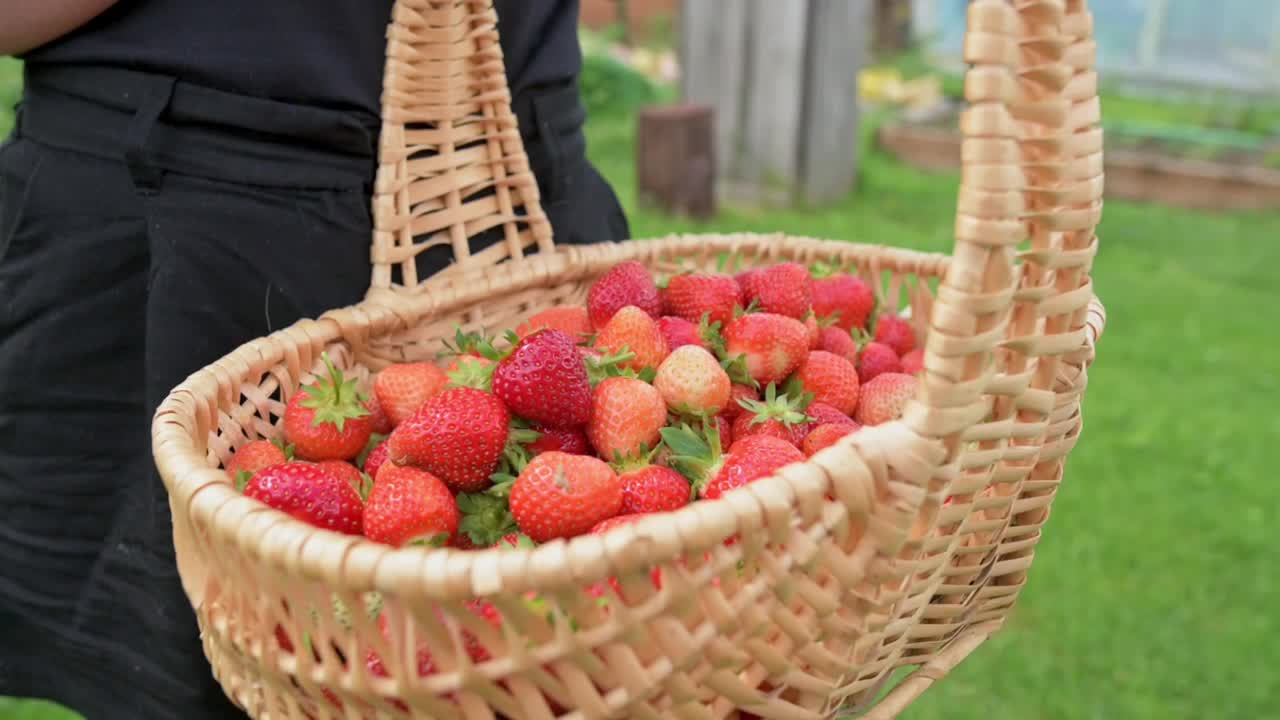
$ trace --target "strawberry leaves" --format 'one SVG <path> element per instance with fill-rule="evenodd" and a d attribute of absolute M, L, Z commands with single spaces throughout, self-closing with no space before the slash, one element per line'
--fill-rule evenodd
<path fill-rule="evenodd" d="M 301 406 L 315 411 L 312 422 L 313 428 L 325 423 L 333 424 L 341 433 L 347 420 L 368 416 L 370 413 L 364 404 L 368 397 L 357 389 L 356 381 L 344 377 L 343 373 L 334 365 L 327 353 L 322 353 L 322 359 L 329 372 L 329 376 L 320 378 L 313 384 L 304 387 L 308 396 L 300 402 Z"/>
<path fill-rule="evenodd" d="M 485 492 L 483 493 L 464 493 L 457 496 L 458 508 L 462 515 L 458 531 L 464 534 L 478 547 L 490 547 L 508 535 L 519 532 L 506 497 Z"/>

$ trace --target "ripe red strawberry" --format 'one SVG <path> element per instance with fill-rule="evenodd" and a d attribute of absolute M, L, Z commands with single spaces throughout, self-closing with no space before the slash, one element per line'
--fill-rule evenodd
<path fill-rule="evenodd" d="M 741 271 L 734 277 L 739 287 L 739 305 L 745 308 L 758 299 L 760 284 L 764 272 L 764 268 L 755 268 Z"/>
<path fill-rule="evenodd" d="M 880 374 L 887 373 L 900 373 L 902 369 L 899 357 L 892 347 L 878 342 L 870 342 L 862 350 L 858 359 L 858 374 L 860 381 L 864 384 Z"/>
<path fill-rule="evenodd" d="M 822 450 L 836 443 L 839 439 L 855 432 L 861 428 L 855 424 L 824 424 L 816 427 L 807 436 L 803 444 L 803 450 L 806 457 L 811 457 Z"/>
<path fill-rule="evenodd" d="M 673 351 L 685 345 L 692 345 L 706 348 L 706 344 L 699 334 L 698 325 L 678 317 L 670 316 L 665 316 L 658 319 L 657 323 L 659 330 L 668 346 L 669 350 Z"/>
<path fill-rule="evenodd" d="M 747 372 L 754 381 L 762 386 L 783 381 L 802 363 L 808 351 L 808 331 L 799 320 L 771 313 L 753 313 L 737 318 L 725 329 L 726 350 L 729 357 L 744 356 Z"/>
<path fill-rule="evenodd" d="M 293 461 L 271 466 L 256 473 L 245 487 L 244 494 L 316 527 L 353 535 L 361 535 L 363 506 L 359 494 L 347 482 L 316 464 L 298 461 Z"/>
<path fill-rule="evenodd" d="M 629 368 L 638 372 L 646 368 L 656 368 L 665 358 L 669 352 L 666 342 L 655 320 L 640 308 L 633 306 L 627 306 L 618 310 L 610 320 L 600 329 L 595 345 L 599 351 L 609 354 L 630 351 L 635 357 L 620 364 L 623 367 Z"/>
<path fill-rule="evenodd" d="M 488 487 L 500 460 L 508 438 L 510 415 L 506 407 L 496 396 L 474 388 L 450 388 L 430 397 L 415 414 L 399 425 L 388 438 L 389 457 L 395 464 L 419 467 L 438 477 L 453 490 L 461 492 L 475 492 Z"/>
<path fill-rule="evenodd" d="M 621 484 L 615 471 L 601 460 L 592 457 L 555 452 L 540 454 L 528 463 L 511 488 L 510 497 L 511 511 L 521 531 L 537 543 L 546 542 L 556 538 L 567 538 L 586 533 L 599 522 L 618 514 L 623 500 Z"/>
<path fill-rule="evenodd" d="M 416 468 L 385 464 L 379 472 L 364 510 L 364 533 L 370 540 L 398 547 L 408 545 L 425 545 L 441 547 L 449 543 L 457 533 L 459 522 L 459 510 L 453 495 L 442 481 L 430 473 Z"/>
<path fill-rule="evenodd" d="M 835 327 L 826 327 L 821 330 L 820 336 L 819 349 L 838 355 L 852 362 L 856 362 L 858 350 L 857 343 L 848 331 Z"/>
<path fill-rule="evenodd" d="M 371 479 L 366 479 L 354 465 L 345 461 L 331 460 L 318 463 L 319 467 L 342 480 L 353 487 L 362 499 L 367 498 L 371 483 Z"/>
<path fill-rule="evenodd" d="M 591 534 L 600 534 L 605 533 L 615 528 L 633 523 L 649 514 L 647 513 L 639 513 L 635 514 L 621 514 L 602 521 L 593 526 L 590 531 Z M 685 484 L 686 490 L 689 484 L 681 476 L 681 481 Z"/>
<path fill-rule="evenodd" d="M 635 306 L 655 319 L 661 315 L 661 296 L 648 270 L 639 261 L 626 261 L 615 266 L 593 283 L 588 292 L 587 307 L 592 326 L 600 330 L 622 307 Z"/>
<path fill-rule="evenodd" d="M 699 322 L 705 317 L 711 322 L 726 324 L 733 318 L 734 310 L 740 299 L 740 290 L 736 281 L 730 276 L 717 274 L 690 274 L 675 275 L 668 281 L 666 297 L 670 314 L 695 323 Z"/>
<path fill-rule="evenodd" d="M 830 405 L 822 402 L 813 402 L 806 408 L 805 412 L 812 420 L 814 425 L 829 424 L 856 424 L 852 418 Z"/>
<path fill-rule="evenodd" d="M 391 365 L 379 372 L 374 379 L 374 392 L 381 406 L 394 426 L 398 426 L 418 409 L 427 399 L 443 390 L 449 381 L 448 375 L 434 364 L 422 362 Z"/>
<path fill-rule="evenodd" d="M 285 452 L 280 447 L 268 440 L 257 440 L 246 444 L 237 450 L 227 462 L 225 466 L 225 472 L 234 480 L 241 479 L 241 473 L 245 473 L 250 477 L 258 471 L 271 466 L 286 462 L 288 459 Z M 247 482 L 247 476 L 243 480 Z"/>
<path fill-rule="evenodd" d="M 587 428 L 587 435 L 600 457 L 613 459 L 631 457 L 657 445 L 661 428 L 666 424 L 667 408 L 658 390 L 641 380 L 627 377 L 614 377 L 603 380 L 594 390 L 592 416 Z"/>
<path fill-rule="evenodd" d="M 821 340 L 821 328 L 815 316 L 811 314 L 804 317 L 804 322 L 809 335 L 809 350 L 818 350 Z"/>
<path fill-rule="evenodd" d="M 572 338 L 560 330 L 546 329 L 527 336 L 518 343 L 507 357 L 499 362 L 493 374 L 492 384 L 493 392 L 516 415 L 533 422 L 559 427 L 574 427 L 585 425 L 591 414 L 591 386 L 586 365 Z"/>
<path fill-rule="evenodd" d="M 776 385 L 769 385 L 762 401 L 743 400 L 741 403 L 745 409 L 735 417 L 733 424 L 732 435 L 735 441 L 754 435 L 766 435 L 776 437 L 798 446 L 803 438 L 798 432 L 799 428 L 808 423 L 809 417 L 801 410 L 801 402 L 799 398 L 776 394 Z"/>
<path fill-rule="evenodd" d="M 617 468 L 622 491 L 622 502 L 619 513 L 626 514 L 661 512 L 676 510 L 688 504 L 691 500 L 691 489 L 688 480 L 671 468 L 642 461 L 638 467 L 631 468 L 625 463 Z"/>
<path fill-rule="evenodd" d="M 523 323 L 518 326 L 515 331 L 519 338 L 523 338 L 540 329 L 553 329 L 561 331 L 578 342 L 592 332 L 592 325 L 586 308 L 578 305 L 567 305 L 548 308 L 532 315 Z"/>
<path fill-rule="evenodd" d="M 835 354 L 823 351 L 811 351 L 793 377 L 793 382 L 802 388 L 802 392 L 812 393 L 814 401 L 828 404 L 845 414 L 853 413 L 857 405 L 859 392 L 859 382 L 857 370 L 851 362 Z"/>
<path fill-rule="evenodd" d="M 900 373 L 885 373 L 876 377 L 862 389 L 862 395 L 854 417 L 861 425 L 876 425 L 900 418 L 908 401 L 914 396 L 918 380 L 913 376 Z"/>
<path fill-rule="evenodd" d="M 389 450 L 387 441 L 384 439 L 376 445 L 368 454 L 363 465 L 363 472 L 372 478 L 376 478 L 381 465 L 389 458 Z"/>
<path fill-rule="evenodd" d="M 901 357 L 915 348 L 915 340 L 914 333 L 907 320 L 895 314 L 886 313 L 879 316 L 876 323 L 874 340 L 889 346 Z"/>
<path fill-rule="evenodd" d="M 373 420 L 356 388 L 354 381 L 346 379 L 341 371 L 325 355 L 324 360 L 329 372 L 328 376 L 300 389 L 288 402 L 284 416 L 284 433 L 286 441 L 294 447 L 295 455 L 300 459 L 316 461 L 333 459 L 346 460 L 356 457 L 366 445 L 372 432 Z"/>
<path fill-rule="evenodd" d="M 394 425 L 379 401 L 375 391 L 368 394 L 365 405 L 371 415 L 372 423 L 373 433 L 384 435 L 389 434 L 394 427 Z"/>
<path fill-rule="evenodd" d="M 732 425 L 734 424 L 723 413 L 712 418 L 718 435 L 722 452 L 727 452 L 732 443 L 734 438 Z"/>
<path fill-rule="evenodd" d="M 590 444 L 582 428 L 556 428 L 544 426 L 534 426 L 533 430 L 541 435 L 538 439 L 525 445 L 531 455 L 536 455 L 544 452 L 557 451 L 573 454 L 587 455 L 592 453 Z"/>
<path fill-rule="evenodd" d="M 702 491 L 701 496 L 705 499 L 715 499 L 732 490 L 769 475 L 789 464 L 803 461 L 806 457 L 792 444 L 778 438 L 760 435 L 737 439 L 726 456 L 723 465 Z"/>
<path fill-rule="evenodd" d="M 847 333 L 854 328 L 864 328 L 875 306 L 875 297 L 872 288 L 861 278 L 847 274 L 838 274 L 815 280 L 813 284 L 813 306 L 815 314 L 821 319 L 832 321 L 834 326 L 843 330 Z"/>
<path fill-rule="evenodd" d="M 653 382 L 669 409 L 679 414 L 708 416 L 716 414 L 728 404 L 730 398 L 731 384 L 729 376 L 710 352 L 700 347 L 689 345 L 676 349 L 659 366 Z"/>
<path fill-rule="evenodd" d="M 735 383 L 731 386 L 730 393 L 730 400 L 721 412 L 720 415 L 731 421 L 743 411 L 742 400 L 749 400 L 756 401 L 760 399 L 760 395 L 757 390 L 747 385 Z"/>
<path fill-rule="evenodd" d="M 753 299 L 757 301 L 762 312 L 782 315 L 800 320 L 812 310 L 812 278 L 807 269 L 798 263 L 789 262 L 767 267 L 754 282 L 755 295 Z"/>
<path fill-rule="evenodd" d="M 901 359 L 901 372 L 912 375 L 919 375 L 924 369 L 924 352 L 922 348 L 916 348 L 903 355 Z"/>

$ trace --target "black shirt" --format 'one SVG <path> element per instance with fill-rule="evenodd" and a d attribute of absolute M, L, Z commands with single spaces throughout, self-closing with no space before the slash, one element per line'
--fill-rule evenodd
<path fill-rule="evenodd" d="M 380 112 L 380 95 L 391 0 L 122 0 L 79 29 L 24 56 L 29 64 L 71 64 L 122 67 L 172 75 L 187 81 L 252 96 L 366 113 L 376 117 Z M 500 35 L 509 81 L 514 96 L 531 87 L 559 84 L 577 77 L 582 64 L 577 36 L 578 0 L 496 0 Z"/>

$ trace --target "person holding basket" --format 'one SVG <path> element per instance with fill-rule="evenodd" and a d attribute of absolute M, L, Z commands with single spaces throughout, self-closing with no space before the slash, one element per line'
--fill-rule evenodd
<path fill-rule="evenodd" d="M 173 0 L 0 0 L 0 52 L 24 60 L 24 89 L 15 129 L 0 149 L 0 636 L 0 695 L 51 698 L 91 718 L 243 719 L 212 677 L 176 570 L 167 497 L 151 462 L 150 416 L 172 386 L 245 341 L 360 300 L 369 282 L 370 197 L 376 164 L 385 37 L 393 0 L 224 0 L 208 3 Z M 615 194 L 586 158 L 579 79 L 578 0 L 497 0 L 498 23 L 514 111 L 557 242 L 573 244 L 626 239 L 629 227 Z M 432 274 L 448 262 L 448 254 L 421 254 L 419 276 Z"/>

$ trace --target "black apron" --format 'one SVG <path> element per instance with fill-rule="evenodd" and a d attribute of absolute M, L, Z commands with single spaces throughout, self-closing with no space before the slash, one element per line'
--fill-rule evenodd
<path fill-rule="evenodd" d="M 162 75 L 116 69 L 40 67 L 29 66 L 18 125 L 0 153 L 0 695 L 48 698 L 70 706 L 90 719 L 244 719 L 213 681 L 174 564 L 168 501 L 150 460 L 150 415 L 173 386 L 245 341 L 361 299 L 369 280 L 370 195 L 378 129 L 355 114 L 223 92 Z M 558 243 L 587 243 L 625 239 L 629 231 L 616 196 L 586 159 L 577 82 L 525 89 L 513 102 Z M 448 257 L 421 257 L 420 277 L 439 269 Z"/>

